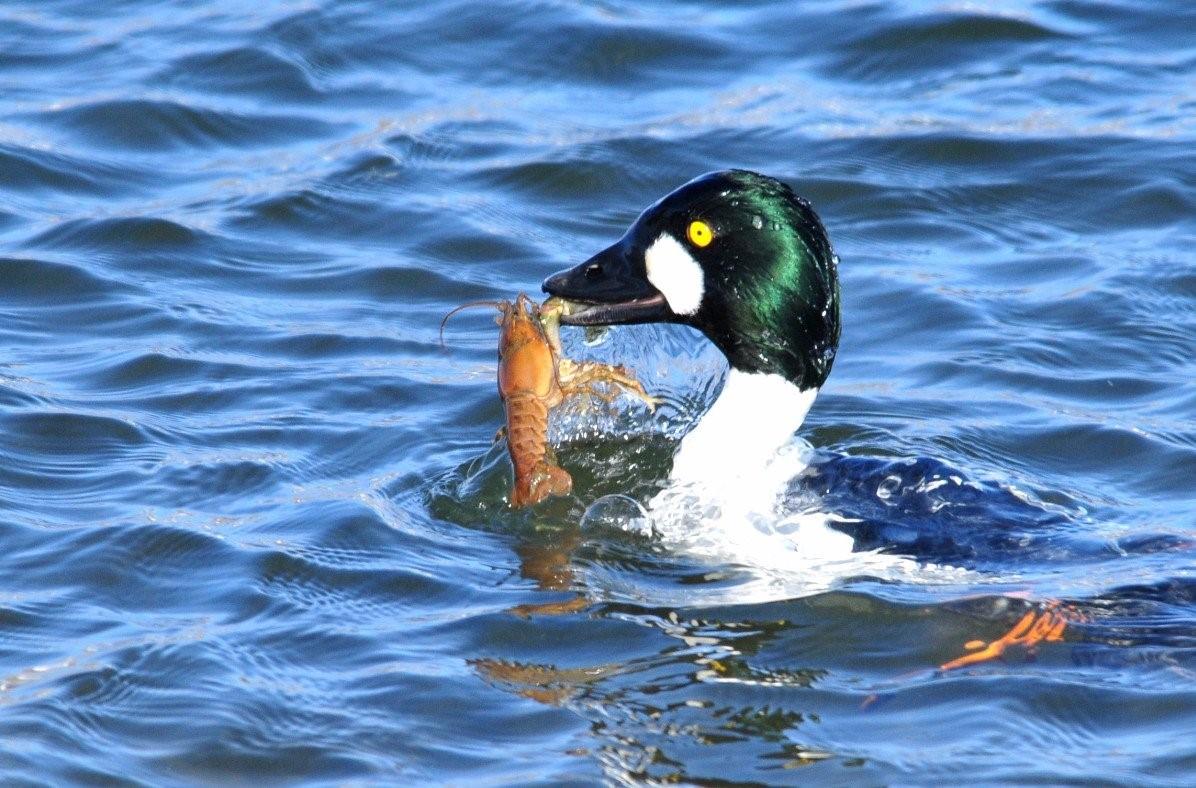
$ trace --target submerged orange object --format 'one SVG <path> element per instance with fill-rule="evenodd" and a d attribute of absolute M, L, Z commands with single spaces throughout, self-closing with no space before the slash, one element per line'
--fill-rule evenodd
<path fill-rule="evenodd" d="M 560 357 L 559 318 L 567 304 L 550 298 L 542 308 L 521 292 L 515 301 L 477 302 L 459 307 L 444 317 L 445 321 L 458 310 L 469 306 L 488 305 L 499 309 L 498 390 L 506 411 L 506 435 L 515 478 L 509 501 L 513 509 L 538 503 L 551 495 L 567 495 L 572 489 L 572 477 L 557 464 L 547 443 L 549 412 L 570 395 L 584 393 L 601 395 L 593 389 L 598 383 L 618 386 L 642 399 L 652 408 L 656 401 L 646 393 L 641 384 L 624 368 L 592 362 L 574 362 Z"/>
<path fill-rule="evenodd" d="M 1033 611 L 1026 613 L 1011 630 L 1001 637 L 986 644 L 982 641 L 969 641 L 964 648 L 974 651 L 939 666 L 941 670 L 950 670 L 999 658 L 1011 646 L 1017 645 L 1029 648 L 1043 642 L 1055 642 L 1063 640 L 1063 633 L 1069 620 L 1053 603 L 1040 613 Z"/>

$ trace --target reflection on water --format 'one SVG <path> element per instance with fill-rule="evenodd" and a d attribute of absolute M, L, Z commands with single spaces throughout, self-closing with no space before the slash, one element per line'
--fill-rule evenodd
<path fill-rule="evenodd" d="M 66 3 L 0 6 L 0 577 L 0 773 L 6 782 L 708 783 L 1067 783 L 1092 779 L 1165 785 L 1192 783 L 1195 619 L 1196 341 L 1191 3 L 1020 2 L 1000 9 L 902 2 L 510 4 L 330 2 Z M 462 314 L 440 349 L 438 321 L 455 304 L 536 291 L 542 277 L 608 246 L 647 204 L 696 174 L 736 165 L 786 178 L 819 209 L 842 260 L 844 332 L 835 370 L 801 430 L 801 470 L 787 481 L 781 518 L 703 520 L 687 508 L 647 529 L 637 513 L 665 488 L 677 442 L 722 386 L 725 362 L 690 330 L 659 325 L 566 335 L 570 354 L 629 363 L 665 404 L 653 415 L 626 403 L 565 408 L 551 427 L 575 494 L 513 513 L 495 384 L 492 316 Z M 1051 609 L 1069 611 L 1062 639 L 1028 643 L 1016 626 Z M 809 526 L 824 541 L 859 548 L 840 563 L 795 547 Z M 1002 658 L 938 670 L 1005 637 Z"/>

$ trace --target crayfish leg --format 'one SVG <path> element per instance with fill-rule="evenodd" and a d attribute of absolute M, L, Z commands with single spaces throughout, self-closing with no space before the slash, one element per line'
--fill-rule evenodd
<path fill-rule="evenodd" d="M 576 362 L 563 358 L 558 364 L 558 374 L 562 391 L 565 396 L 584 394 L 595 396 L 606 401 L 613 399 L 614 394 L 605 394 L 596 389 L 597 384 L 605 384 L 620 389 L 645 403 L 649 410 L 653 411 L 660 401 L 648 394 L 641 383 L 625 367 L 592 362 Z"/>

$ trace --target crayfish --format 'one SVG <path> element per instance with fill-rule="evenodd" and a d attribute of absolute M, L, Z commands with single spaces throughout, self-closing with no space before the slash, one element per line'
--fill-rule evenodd
<path fill-rule="evenodd" d="M 568 397 L 579 394 L 588 394 L 609 400 L 617 394 L 616 386 L 643 400 L 651 410 L 657 402 L 625 367 L 593 362 L 578 362 L 562 357 L 559 335 L 560 317 L 567 304 L 552 297 L 541 307 L 521 292 L 515 301 L 472 302 L 455 308 L 446 315 L 440 327 L 460 309 L 477 306 L 492 306 L 499 309 L 498 388 L 506 413 L 505 435 L 514 473 L 514 484 L 508 501 L 513 509 L 533 505 L 552 495 L 566 495 L 572 490 L 572 477 L 556 461 L 548 442 L 548 414 Z M 607 383 L 613 391 L 605 392 L 595 387 Z"/>

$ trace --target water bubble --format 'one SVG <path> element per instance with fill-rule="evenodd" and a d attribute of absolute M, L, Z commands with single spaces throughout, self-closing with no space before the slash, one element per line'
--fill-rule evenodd
<path fill-rule="evenodd" d="M 610 334 L 610 328 L 606 326 L 586 326 L 584 336 L 584 343 L 586 347 L 595 347 L 600 346 L 605 343 Z"/>
<path fill-rule="evenodd" d="M 876 494 L 878 498 L 884 501 L 888 501 L 899 489 L 901 485 L 901 477 L 894 475 L 889 475 L 879 484 Z"/>
<path fill-rule="evenodd" d="M 752 223 L 753 227 L 757 230 L 761 230 L 764 226 L 764 222 L 762 218 L 758 215 L 753 215 L 752 219 Z"/>
<path fill-rule="evenodd" d="M 601 497 L 589 505 L 581 519 L 580 525 L 583 530 L 606 529 L 614 529 L 644 535 L 651 535 L 653 531 L 651 521 L 647 511 L 638 501 L 626 495 L 620 494 L 612 494 Z"/>

